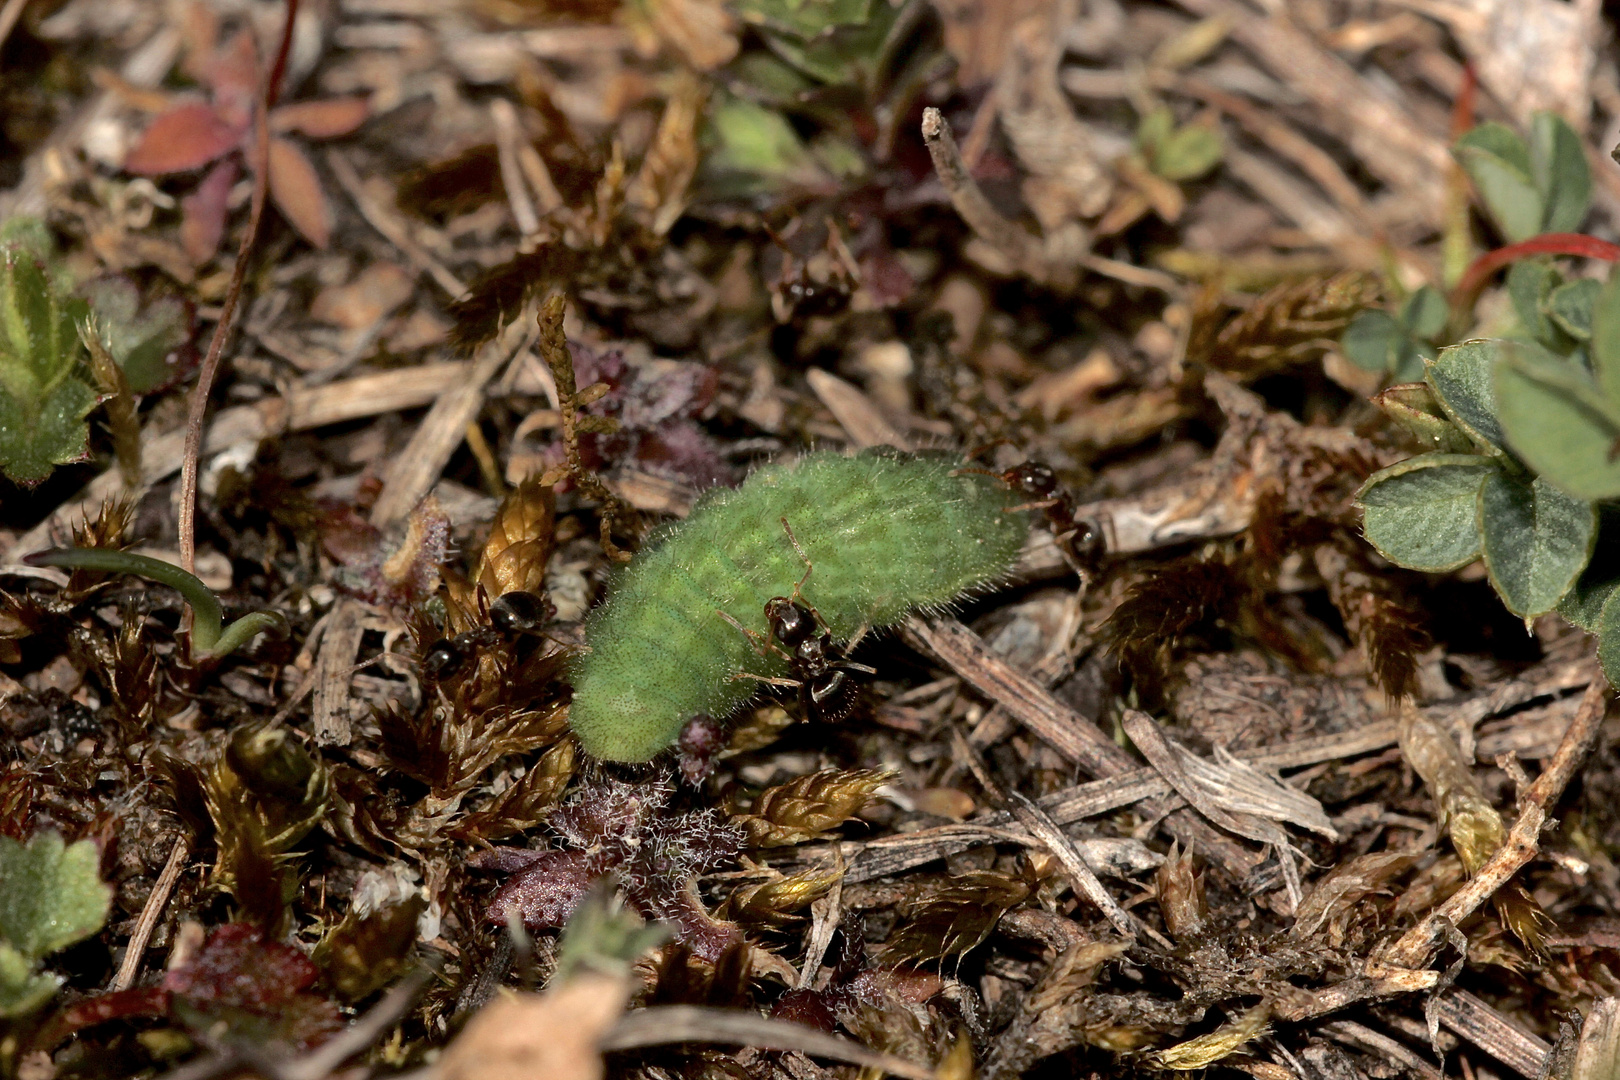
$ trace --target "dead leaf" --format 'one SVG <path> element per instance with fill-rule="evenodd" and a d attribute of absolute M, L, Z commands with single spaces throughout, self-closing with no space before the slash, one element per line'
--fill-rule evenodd
<path fill-rule="evenodd" d="M 331 212 L 315 169 L 301 149 L 286 139 L 272 137 L 269 148 L 269 192 L 276 206 L 301 235 L 317 248 L 324 250 L 329 244 L 332 225 Z"/>
<path fill-rule="evenodd" d="M 597 1043 L 621 1013 L 628 998 L 629 979 L 589 972 L 577 975 L 561 987 L 543 995 L 519 994 L 499 997 L 474 1017 L 441 1057 L 435 1070 L 438 1080 L 599 1080 L 605 1072 Z"/>
<path fill-rule="evenodd" d="M 197 169 L 237 147 L 241 142 L 243 130 L 228 123 L 208 104 L 192 102 L 180 105 L 156 117 L 126 158 L 124 164 L 125 171 L 143 175 L 163 175 Z"/>
<path fill-rule="evenodd" d="M 735 57 L 739 47 L 734 19 L 719 0 L 651 0 L 645 6 L 645 16 L 657 38 L 674 50 L 690 65 L 700 71 L 711 71 Z"/>
<path fill-rule="evenodd" d="M 279 107 L 271 112 L 268 119 L 271 130 L 276 133 L 297 132 L 311 138 L 326 139 L 341 137 L 355 131 L 370 115 L 370 104 L 367 98 L 352 97 L 315 100 L 295 103 Z"/>
<path fill-rule="evenodd" d="M 380 261 L 367 266 L 352 282 L 323 289 L 311 304 L 310 315 L 313 319 L 347 329 L 360 329 L 374 325 L 410 299 L 415 290 L 414 276 L 394 264 Z"/>

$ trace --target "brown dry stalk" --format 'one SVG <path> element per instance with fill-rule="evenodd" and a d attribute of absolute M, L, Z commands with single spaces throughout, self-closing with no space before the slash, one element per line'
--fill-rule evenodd
<path fill-rule="evenodd" d="M 936 172 L 958 214 L 978 237 L 1008 260 L 1018 272 L 1042 284 L 1062 284 L 1054 279 L 1067 277 L 1047 260 L 1040 240 L 1000 213 L 992 204 L 970 174 L 948 124 L 937 108 L 924 108 L 921 132 Z"/>
<path fill-rule="evenodd" d="M 249 155 L 254 177 L 251 197 L 249 221 L 238 250 L 229 285 L 188 409 L 178 517 L 179 547 L 182 567 L 189 572 L 195 571 L 195 526 L 199 459 L 204 437 L 203 429 L 209 398 L 245 283 L 250 258 L 257 241 L 268 194 L 269 127 L 267 115 L 274 104 L 289 57 L 299 0 L 287 0 L 282 33 L 275 58 L 265 82 L 254 118 L 254 141 Z"/>
<path fill-rule="evenodd" d="M 1470 881 L 1399 939 L 1381 959 L 1398 967 L 1416 967 L 1426 961 L 1439 940 L 1443 924 L 1458 925 L 1502 888 L 1539 850 L 1539 838 L 1552 806 L 1593 750 L 1607 708 L 1609 688 L 1606 681 L 1598 677 L 1589 685 L 1574 718 L 1549 765 L 1524 794 L 1519 815 L 1505 842 Z"/>
<path fill-rule="evenodd" d="M 578 415 L 580 406 L 597 399 L 607 387 L 600 384 L 578 391 L 571 357 L 563 327 L 565 300 L 561 294 L 554 294 L 543 303 L 538 317 L 539 333 L 536 347 L 552 372 L 557 388 L 567 463 L 542 475 L 540 483 L 549 487 L 565 476 L 571 477 L 581 491 L 601 504 L 600 541 L 609 558 L 621 563 L 630 561 L 632 554 L 617 547 L 611 539 L 613 523 L 630 510 L 626 503 L 608 489 L 595 474 L 584 466 L 579 449 L 580 431 L 611 431 L 613 421 L 598 417 Z"/>

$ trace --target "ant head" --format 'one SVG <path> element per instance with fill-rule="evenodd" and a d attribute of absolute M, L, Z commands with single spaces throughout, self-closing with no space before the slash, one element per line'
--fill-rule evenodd
<path fill-rule="evenodd" d="M 796 646 L 814 634 L 817 628 L 814 617 L 808 608 L 786 597 L 771 598 L 765 605 L 764 613 L 774 635 L 783 645 Z"/>
<path fill-rule="evenodd" d="M 458 639 L 440 639 L 431 645 L 423 657 L 420 669 L 429 680 L 442 681 L 451 677 L 461 668 L 468 658 L 469 650 L 466 644 Z"/>
<path fill-rule="evenodd" d="M 1047 497 L 1059 489 L 1059 482 L 1055 473 L 1049 466 L 1037 461 L 1028 461 L 1002 474 L 1002 479 L 1011 487 L 1025 494 L 1040 497 Z"/>

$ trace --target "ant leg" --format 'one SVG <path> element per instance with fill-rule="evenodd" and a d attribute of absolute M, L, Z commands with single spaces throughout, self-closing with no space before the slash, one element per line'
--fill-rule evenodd
<path fill-rule="evenodd" d="M 728 681 L 737 681 L 745 679 L 751 679 L 768 685 L 791 688 L 796 688 L 802 685 L 801 681 L 797 680 L 764 676 L 748 672 L 739 672 L 728 676 Z"/>
<path fill-rule="evenodd" d="M 805 573 L 795 585 L 792 594 L 792 600 L 796 602 L 801 598 L 801 589 L 804 583 L 807 582 L 813 571 L 813 563 L 798 540 L 786 518 L 786 516 L 779 519 L 791 544 L 806 568 Z"/>
<path fill-rule="evenodd" d="M 747 637 L 755 651 L 762 657 L 773 653 L 791 662 L 791 658 L 781 649 L 768 641 L 762 642 L 761 635 L 747 628 L 726 612 L 717 608 L 716 613 L 723 619 Z"/>
<path fill-rule="evenodd" d="M 803 603 L 823 632 L 830 633 L 830 629 L 815 607 L 804 601 L 801 590 L 810 577 L 813 570 L 812 562 L 793 532 L 786 518 L 782 517 L 780 521 L 793 547 L 806 567 L 805 573 L 793 588 L 790 600 L 795 603 Z"/>
<path fill-rule="evenodd" d="M 1046 509 L 1062 505 L 1062 498 L 1053 497 L 1049 499 L 1027 503 L 1003 509 L 1003 513 L 1011 513 L 1040 509 Z"/>

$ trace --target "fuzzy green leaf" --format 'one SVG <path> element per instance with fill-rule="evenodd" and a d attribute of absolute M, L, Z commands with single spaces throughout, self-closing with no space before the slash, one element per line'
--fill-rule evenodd
<path fill-rule="evenodd" d="M 1596 631 L 1603 606 L 1610 594 L 1620 587 L 1620 539 L 1620 507 L 1600 504 L 1598 533 L 1593 555 L 1574 585 L 1557 606 L 1557 611 L 1575 625 L 1590 631 Z"/>
<path fill-rule="evenodd" d="M 42 400 L 25 404 L 0 388 L 0 467 L 10 479 L 20 484 L 31 485 L 47 478 L 56 466 L 84 460 L 88 454 L 88 425 L 85 419 L 100 399 L 96 393 L 75 377 L 59 382 Z"/>
<path fill-rule="evenodd" d="M 1412 569 L 1437 572 L 1455 569 L 1476 559 L 1482 550 L 1477 520 L 1477 498 L 1483 482 L 1497 467 L 1491 459 L 1473 455 L 1431 453 L 1408 459 L 1371 475 L 1357 493 L 1357 501 L 1364 511 L 1364 535 L 1383 556 L 1398 565 Z"/>
<path fill-rule="evenodd" d="M 1556 350 L 1568 345 L 1557 325 L 1549 320 L 1547 306 L 1551 293 L 1564 282 L 1562 276 L 1546 259 L 1526 259 L 1513 263 L 1507 272 L 1506 283 L 1507 291 L 1514 309 L 1525 332 L 1534 339 Z"/>
<path fill-rule="evenodd" d="M 98 931 L 105 921 L 113 892 L 99 877 L 100 852 L 91 841 L 80 841 L 66 846 L 58 833 L 48 832 L 35 835 L 26 845 L 0 835 L 0 940 L 34 961 L 75 943 Z"/>
<path fill-rule="evenodd" d="M 1498 452 L 1505 444 L 1505 438 L 1498 420 L 1493 372 L 1503 343 L 1495 340 L 1473 340 L 1443 349 L 1436 360 L 1429 364 L 1425 380 L 1448 416 L 1485 451 Z"/>
<path fill-rule="evenodd" d="M 1519 137 L 1502 124 L 1487 123 L 1476 126 L 1453 145 L 1453 154 L 1470 177 L 1487 211 L 1506 239 L 1511 242 L 1522 241 L 1541 232 L 1545 214 L 1545 201 L 1536 183 L 1529 149 Z"/>
<path fill-rule="evenodd" d="M 1357 314 L 1345 329 L 1340 344 L 1345 357 L 1357 366 L 1369 371 L 1384 372 L 1393 368 L 1395 351 L 1404 334 L 1402 328 L 1390 314 L 1380 309 L 1367 309 Z"/>
<path fill-rule="evenodd" d="M 1446 417 L 1427 384 L 1416 382 L 1391 386 L 1371 399 L 1390 419 L 1410 433 L 1428 450 L 1452 454 L 1465 454 L 1474 448 L 1467 435 Z"/>
<path fill-rule="evenodd" d="M 1533 177 L 1544 207 L 1540 232 L 1568 232 L 1578 230 L 1586 217 L 1590 204 L 1592 180 L 1580 137 L 1565 120 L 1551 112 L 1538 112 L 1532 120 L 1529 146 Z"/>
<path fill-rule="evenodd" d="M 1589 375 L 1575 364 L 1528 345 L 1516 344 L 1503 347 L 1494 378 L 1500 420 L 1514 451 L 1535 471 L 1569 494 L 1585 501 L 1620 497 L 1620 407 L 1607 401 Z"/>
<path fill-rule="evenodd" d="M 1589 561 L 1596 535 L 1597 516 L 1593 504 L 1571 497 L 1540 478 L 1526 480 L 1499 469 L 1486 478 L 1479 497 L 1479 523 L 1485 560 L 1491 581 L 1509 611 L 1526 619 L 1551 611 L 1569 591 Z"/>
<path fill-rule="evenodd" d="M 1620 599 L 1620 590 L 1615 590 L 1610 593 L 1601 610 L 1595 631 L 1599 639 L 1598 656 L 1605 675 L 1611 686 L 1620 685 Z"/>
<path fill-rule="evenodd" d="M 1548 296 L 1544 305 L 1545 314 L 1564 333 L 1578 341 L 1587 341 L 1592 337 L 1595 308 L 1604 285 L 1594 279 L 1584 278 L 1567 282 L 1557 287 Z M 1620 331 L 1619 323 L 1615 330 Z"/>
<path fill-rule="evenodd" d="M 1399 320 L 1412 336 L 1425 340 L 1432 340 L 1440 336 L 1445 329 L 1450 315 L 1448 304 L 1443 294 L 1432 286 L 1424 285 L 1412 294 L 1402 306 Z"/>
<path fill-rule="evenodd" d="M 1591 310 L 1590 359 L 1598 384 L 1608 401 L 1620 404 L 1620 273 L 1612 269 L 1607 282 L 1596 293 Z"/>
<path fill-rule="evenodd" d="M 29 958 L 10 946 L 0 941 L 0 1019 L 16 1018 L 34 1011 L 52 998 L 64 981 L 58 976 L 37 973 L 35 965 Z"/>
<path fill-rule="evenodd" d="M 0 248 L 0 470 L 17 483 L 32 484 L 44 479 L 56 465 L 82 459 L 87 454 L 88 428 L 85 418 L 98 401 L 96 393 L 76 377 L 82 355 L 76 322 L 85 313 L 83 302 L 58 295 L 45 268 L 30 253 L 19 247 Z"/>

